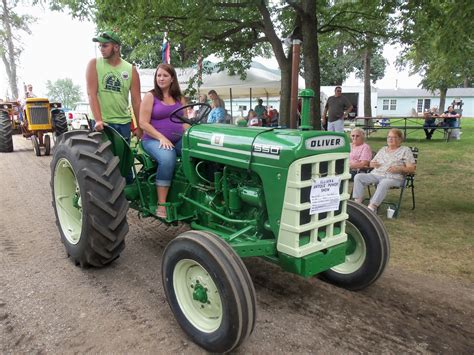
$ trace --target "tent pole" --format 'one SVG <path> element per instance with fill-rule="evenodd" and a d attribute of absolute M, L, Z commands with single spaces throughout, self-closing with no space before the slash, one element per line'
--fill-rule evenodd
<path fill-rule="evenodd" d="M 229 123 L 233 124 L 233 103 L 232 92 L 232 88 L 229 88 L 230 98 L 230 106 L 231 118 L 231 122 Z"/>
<path fill-rule="evenodd" d="M 249 110 L 252 109 L 252 88 L 250 88 L 250 99 Z"/>

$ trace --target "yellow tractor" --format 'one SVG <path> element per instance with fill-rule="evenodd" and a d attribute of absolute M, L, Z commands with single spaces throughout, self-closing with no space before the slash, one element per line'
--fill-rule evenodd
<path fill-rule="evenodd" d="M 13 151 L 12 133 L 19 123 L 19 128 L 25 138 L 30 138 L 36 155 L 40 157 L 43 147 L 44 151 L 44 155 L 49 155 L 51 151 L 51 136 L 47 133 L 53 133 L 53 139 L 68 131 L 66 117 L 59 103 L 50 103 L 48 99 L 44 98 L 27 98 L 20 115 L 15 115 L 15 107 L 19 104 L 5 104 L 0 110 L 0 152 L 9 152 Z"/>

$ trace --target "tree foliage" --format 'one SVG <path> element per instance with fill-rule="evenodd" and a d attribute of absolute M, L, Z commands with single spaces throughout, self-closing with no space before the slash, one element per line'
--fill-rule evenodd
<path fill-rule="evenodd" d="M 16 99 L 19 97 L 18 86 L 17 67 L 20 55 L 23 50 L 20 35 L 23 33 L 31 34 L 31 31 L 29 27 L 36 19 L 29 15 L 19 15 L 15 10 L 20 0 L 1 0 L 0 7 L 0 55 L 2 59 L 8 79 L 12 99 Z"/>
<path fill-rule="evenodd" d="M 400 65 L 409 65 L 412 72 L 419 72 L 423 77 L 421 84 L 423 88 L 431 91 L 440 90 L 440 109 L 444 110 L 444 98 L 449 87 L 472 86 L 474 75 L 474 29 L 472 25 L 472 15 L 474 11 L 474 3 L 468 0 L 446 1 L 431 2 L 417 1 L 405 3 L 401 6 L 400 24 L 403 29 L 401 33 L 401 40 L 407 46 L 400 59 Z"/>
<path fill-rule="evenodd" d="M 63 107 L 68 108 L 73 108 L 77 102 L 82 101 L 82 96 L 81 89 L 79 85 L 74 85 L 73 81 L 69 77 L 64 79 L 59 79 L 52 83 L 49 79 L 46 83 L 47 96 L 50 101 L 56 101 L 61 102 Z"/>

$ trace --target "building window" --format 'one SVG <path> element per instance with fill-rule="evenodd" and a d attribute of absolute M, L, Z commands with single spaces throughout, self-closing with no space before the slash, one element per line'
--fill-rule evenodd
<path fill-rule="evenodd" d="M 390 102 L 390 109 L 391 111 L 395 111 L 396 109 L 397 104 L 397 100 L 395 99 L 391 99 Z"/>
<path fill-rule="evenodd" d="M 420 113 L 424 112 L 429 110 L 431 105 L 431 99 L 418 99 L 417 102 L 417 112 Z"/>
<path fill-rule="evenodd" d="M 384 99 L 383 102 L 383 110 L 385 111 L 392 110 L 390 111 L 394 111 L 396 110 L 397 100 L 395 99 Z"/>

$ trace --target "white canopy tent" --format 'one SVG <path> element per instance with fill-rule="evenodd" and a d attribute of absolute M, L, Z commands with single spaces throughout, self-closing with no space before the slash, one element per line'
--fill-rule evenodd
<path fill-rule="evenodd" d="M 225 70 L 220 72 L 214 71 L 208 74 L 204 73 L 202 77 L 203 82 L 199 88 L 199 93 L 203 93 L 207 94 L 208 91 L 214 89 L 222 99 L 239 98 L 266 97 L 276 97 L 280 96 L 281 84 L 281 78 L 279 70 L 270 69 L 261 64 L 253 61 L 250 68 L 247 72 L 247 76 L 245 80 L 241 80 L 239 75 L 229 75 Z M 142 93 L 146 92 L 152 89 L 153 85 L 153 76 L 156 69 L 139 69 Z M 186 89 L 189 84 L 189 79 L 196 74 L 197 69 L 191 68 L 176 69 L 180 85 L 182 90 Z M 304 81 L 300 75 L 299 80 L 300 88 L 304 88 Z"/>

